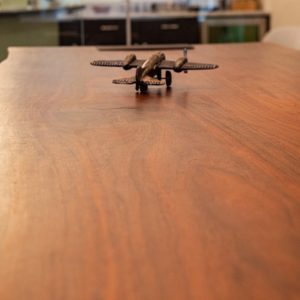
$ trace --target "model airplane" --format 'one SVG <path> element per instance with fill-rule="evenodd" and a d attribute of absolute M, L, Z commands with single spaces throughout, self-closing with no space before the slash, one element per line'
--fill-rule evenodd
<path fill-rule="evenodd" d="M 136 68 L 136 73 L 134 77 L 118 79 L 113 80 L 113 83 L 118 84 L 135 84 L 137 91 L 146 92 L 149 85 L 157 85 L 155 86 L 164 85 L 170 87 L 172 83 L 172 74 L 169 70 L 173 70 L 178 73 L 182 72 L 186 73 L 190 70 L 209 70 L 218 68 L 218 65 L 213 64 L 193 63 L 188 62 L 187 53 L 187 49 L 184 49 L 184 56 L 174 61 L 166 60 L 165 54 L 161 52 L 154 54 L 147 60 L 141 60 L 137 59 L 135 54 L 127 55 L 124 60 L 100 60 L 91 62 L 91 65 L 95 66 L 110 67 L 121 67 L 125 70 Z M 162 70 L 167 70 L 164 77 L 162 77 Z"/>

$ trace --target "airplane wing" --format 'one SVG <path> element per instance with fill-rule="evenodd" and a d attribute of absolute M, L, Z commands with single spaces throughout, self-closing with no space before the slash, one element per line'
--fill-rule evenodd
<path fill-rule="evenodd" d="M 148 85 L 154 85 L 158 86 L 161 85 L 165 85 L 165 83 L 166 85 L 165 80 L 161 80 L 148 76 L 146 76 L 146 77 L 142 79 L 142 83 L 143 82 Z"/>
<path fill-rule="evenodd" d="M 185 71 L 188 70 L 206 70 L 218 68 L 218 65 L 212 64 L 196 63 L 192 63 L 186 62 L 181 68 L 181 70 Z M 175 63 L 175 61 L 163 60 L 159 66 L 160 69 L 170 69 L 170 70 L 174 69 Z"/>
<path fill-rule="evenodd" d="M 136 82 L 136 78 L 134 77 L 128 77 L 130 78 L 125 78 L 117 79 L 113 80 L 113 83 L 116 84 L 135 84 Z"/>
<path fill-rule="evenodd" d="M 181 69 L 184 70 L 207 70 L 214 69 L 218 68 L 218 65 L 212 64 L 196 63 L 187 63 L 183 65 Z"/>
<path fill-rule="evenodd" d="M 96 60 L 98 61 L 93 61 L 92 60 L 91 65 L 95 66 L 110 67 L 123 67 L 124 65 L 124 61 L 122 60 Z M 129 66 L 132 68 L 136 68 L 139 66 L 144 65 L 142 64 L 146 61 L 144 60 L 134 60 Z"/>
<path fill-rule="evenodd" d="M 165 85 L 165 80 L 159 80 L 155 78 L 148 76 L 141 81 L 144 83 L 148 85 L 157 85 L 155 86 L 161 85 Z M 117 79 L 113 80 L 113 83 L 116 84 L 126 84 L 130 85 L 131 84 L 135 84 L 136 82 L 136 78 L 134 77 L 128 77 L 130 78 L 125 78 Z"/>
<path fill-rule="evenodd" d="M 161 69 L 173 69 L 175 65 L 175 62 L 173 61 L 167 60 L 163 60 L 158 67 Z"/>

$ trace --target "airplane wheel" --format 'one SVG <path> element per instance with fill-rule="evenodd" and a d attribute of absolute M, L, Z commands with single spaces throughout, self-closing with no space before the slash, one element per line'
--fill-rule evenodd
<path fill-rule="evenodd" d="M 167 87 L 170 87 L 172 84 L 172 75 L 170 71 L 166 71 L 166 83 Z"/>
<path fill-rule="evenodd" d="M 143 93 L 147 92 L 148 88 L 148 85 L 144 83 L 140 83 L 140 89 L 141 93 Z"/>

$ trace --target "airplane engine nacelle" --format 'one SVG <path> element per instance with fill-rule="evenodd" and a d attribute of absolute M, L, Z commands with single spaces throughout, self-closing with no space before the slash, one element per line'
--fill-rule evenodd
<path fill-rule="evenodd" d="M 178 59 L 177 59 L 174 66 L 174 71 L 180 73 L 178 72 L 182 72 L 182 68 L 185 63 L 187 63 L 188 59 L 187 61 L 187 58 L 183 57 Z"/>
<path fill-rule="evenodd" d="M 136 55 L 134 54 L 130 54 L 126 56 L 124 60 L 124 64 L 123 69 L 125 70 L 129 70 L 131 68 L 130 65 L 132 63 L 136 60 Z"/>

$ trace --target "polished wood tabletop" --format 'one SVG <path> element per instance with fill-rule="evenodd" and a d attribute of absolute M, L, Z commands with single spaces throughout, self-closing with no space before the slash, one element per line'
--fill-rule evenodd
<path fill-rule="evenodd" d="M 190 61 L 219 64 L 218 70 L 174 75 L 174 87 L 170 90 L 160 87 L 150 88 L 148 95 L 137 94 L 132 86 L 112 85 L 112 79 L 134 74 L 134 70 L 126 72 L 121 69 L 91 67 L 89 62 L 96 59 L 123 58 L 127 52 L 101 52 L 94 48 L 11 48 L 7 59 L 0 66 L 0 300 L 56 300 L 135 299 L 139 300 L 238 299 L 300 299 L 300 52 L 265 44 L 215 45 L 199 46 L 189 52 Z M 175 59 L 182 55 L 181 51 L 166 51 L 167 59 Z M 137 52 L 139 58 L 148 57 L 151 52 Z"/>

